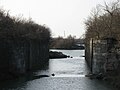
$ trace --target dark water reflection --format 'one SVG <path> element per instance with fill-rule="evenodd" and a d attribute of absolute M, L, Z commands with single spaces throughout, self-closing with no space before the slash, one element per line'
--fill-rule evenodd
<path fill-rule="evenodd" d="M 0 90 L 116 90 L 106 82 L 105 81 L 93 80 L 90 79 L 83 76 L 89 72 L 88 68 L 84 59 L 84 57 L 80 57 L 80 56 L 84 56 L 84 50 L 80 51 L 81 50 L 59 50 L 66 54 L 71 56 L 74 58 L 60 59 L 51 59 L 49 62 L 49 67 L 48 69 L 35 72 L 32 73 L 32 75 L 28 75 L 27 77 L 19 78 L 21 79 L 12 80 L 5 82 L 1 82 L 0 85 Z M 38 78 L 32 76 L 38 76 L 40 75 L 48 75 L 51 77 L 46 77 Z M 50 74 L 54 73 L 55 75 L 54 77 Z"/>

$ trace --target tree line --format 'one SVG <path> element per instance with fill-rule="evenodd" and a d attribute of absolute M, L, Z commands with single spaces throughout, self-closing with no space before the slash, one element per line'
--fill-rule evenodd
<path fill-rule="evenodd" d="M 74 36 L 69 35 L 67 38 L 60 37 L 54 38 L 52 38 L 50 44 L 50 48 L 57 49 L 75 49 L 79 48 L 76 46 L 77 42 L 79 42 L 84 43 L 84 39 L 78 38 L 80 39 L 76 39 L 76 37 Z"/>
<path fill-rule="evenodd" d="M 52 37 L 50 48 L 64 49 L 69 49 L 73 46 L 75 42 L 75 38 L 70 35 L 66 38 L 61 37 L 53 38 Z"/>
<path fill-rule="evenodd" d="M 11 39 L 10 38 L 14 39 L 12 38 L 16 39 L 20 38 L 33 39 L 37 39 L 47 41 L 50 39 L 50 29 L 48 27 L 40 25 L 34 22 L 31 18 L 27 20 L 27 19 L 19 17 L 16 17 L 10 16 L 9 11 L 8 11 L 1 9 L 0 10 L 0 38 L 5 38 L 9 39 L 7 38 Z"/>

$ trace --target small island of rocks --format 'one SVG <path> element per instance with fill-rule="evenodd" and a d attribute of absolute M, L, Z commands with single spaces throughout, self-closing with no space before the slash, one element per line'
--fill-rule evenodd
<path fill-rule="evenodd" d="M 69 58 L 71 57 L 64 54 L 61 52 L 54 51 L 50 51 L 49 53 L 49 57 L 50 59 L 61 58 Z"/>

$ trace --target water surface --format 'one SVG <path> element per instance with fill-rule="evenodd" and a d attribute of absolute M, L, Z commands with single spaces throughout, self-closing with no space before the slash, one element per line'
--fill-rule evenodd
<path fill-rule="evenodd" d="M 56 51 L 61 51 L 65 54 L 72 56 L 73 58 L 54 59 L 50 59 L 49 62 L 49 68 L 45 70 L 38 71 L 33 73 L 35 75 L 48 75 L 51 77 L 36 78 L 38 79 L 31 79 L 31 77 L 26 77 L 14 80 L 12 80 L 5 82 L 1 82 L 0 85 L 0 90 L 115 90 L 111 85 L 104 81 L 90 79 L 86 77 L 83 76 L 90 72 L 86 64 L 84 57 L 80 57 L 83 56 L 84 56 L 84 50 L 58 50 Z M 52 76 L 53 72 L 55 75 L 56 76 Z M 54 49 L 53 51 L 55 51 Z"/>

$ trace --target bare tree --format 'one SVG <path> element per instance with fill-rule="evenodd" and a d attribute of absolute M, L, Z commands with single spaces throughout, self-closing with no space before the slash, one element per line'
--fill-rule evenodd
<path fill-rule="evenodd" d="M 111 37 L 118 38 L 120 34 L 119 27 L 120 29 L 120 4 L 119 0 L 115 2 L 113 2 L 110 4 L 105 3 L 104 7 L 103 5 L 96 6 L 98 7 L 94 9 L 94 13 L 93 11 L 92 14 L 87 20 L 85 23 L 86 25 L 86 39 L 93 38 L 102 38 Z"/>

